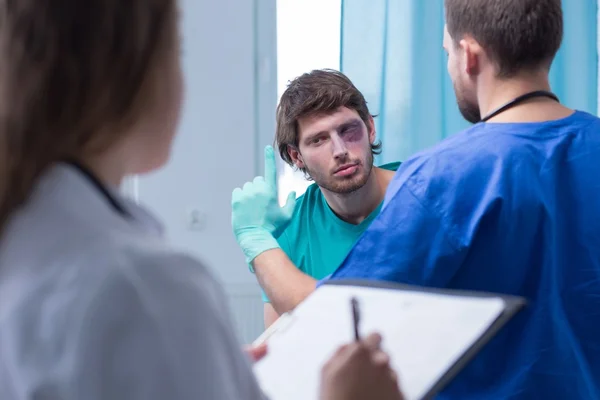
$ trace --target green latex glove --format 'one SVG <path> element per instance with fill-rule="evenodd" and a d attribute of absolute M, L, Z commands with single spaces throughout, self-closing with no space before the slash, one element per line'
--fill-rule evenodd
<path fill-rule="evenodd" d="M 247 182 L 242 189 L 236 188 L 232 194 L 232 226 L 234 234 L 246 257 L 246 261 L 250 263 L 261 253 L 274 248 L 279 248 L 279 244 L 275 238 L 279 236 L 288 225 L 292 217 L 296 201 L 296 192 L 290 193 L 284 206 L 280 207 L 278 199 L 277 172 L 274 151 L 271 146 L 267 146 L 264 153 L 265 159 L 264 177 L 258 176 L 251 182 Z"/>

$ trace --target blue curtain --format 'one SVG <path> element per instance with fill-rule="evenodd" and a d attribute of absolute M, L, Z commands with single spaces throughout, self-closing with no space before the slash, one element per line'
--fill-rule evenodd
<path fill-rule="evenodd" d="M 443 0 L 342 0 L 341 43 L 340 68 L 365 95 L 372 113 L 378 115 L 375 120 L 378 136 L 383 144 L 383 151 L 376 162 L 383 163 L 405 159 L 416 152 L 430 146 L 468 126 L 458 111 L 451 82 L 446 69 L 446 57 L 442 47 L 444 20 Z M 564 41 L 551 70 L 551 81 L 553 89 L 563 103 L 568 106 L 596 114 L 598 93 L 597 0 L 570 0 L 563 2 L 565 25 Z"/>

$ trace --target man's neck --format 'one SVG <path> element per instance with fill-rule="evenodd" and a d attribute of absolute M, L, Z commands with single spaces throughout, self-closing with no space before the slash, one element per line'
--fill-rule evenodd
<path fill-rule="evenodd" d="M 481 116 L 484 117 L 520 96 L 533 91 L 551 91 L 547 71 L 539 71 L 530 73 L 523 73 L 509 79 L 499 79 L 491 76 L 482 83 L 478 95 Z M 535 97 L 520 103 L 518 107 L 508 109 L 489 120 L 491 122 L 536 122 L 564 118 L 573 112 L 552 99 L 547 97 Z"/>
<path fill-rule="evenodd" d="M 352 224 L 359 224 L 369 216 L 380 204 L 383 201 L 387 187 L 394 174 L 394 171 L 385 170 L 377 167 L 373 167 L 367 183 L 362 187 L 354 192 L 349 194 L 337 194 L 321 188 L 321 190 L 329 206 L 336 215 L 341 219 Z"/>

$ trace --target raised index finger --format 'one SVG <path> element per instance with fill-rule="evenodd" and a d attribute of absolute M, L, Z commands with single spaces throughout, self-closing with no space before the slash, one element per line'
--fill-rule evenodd
<path fill-rule="evenodd" d="M 270 145 L 265 147 L 265 153 L 264 151 L 265 158 L 264 173 L 265 177 L 265 181 L 270 185 L 275 188 L 277 188 L 277 171 L 275 157 L 273 148 Z"/>

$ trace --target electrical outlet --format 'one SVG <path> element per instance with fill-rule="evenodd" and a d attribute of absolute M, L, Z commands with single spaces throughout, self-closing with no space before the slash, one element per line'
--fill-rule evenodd
<path fill-rule="evenodd" d="M 188 211 L 187 216 L 187 226 L 189 230 L 194 231 L 199 231 L 203 230 L 206 226 L 207 214 L 196 208 L 193 208 Z"/>

